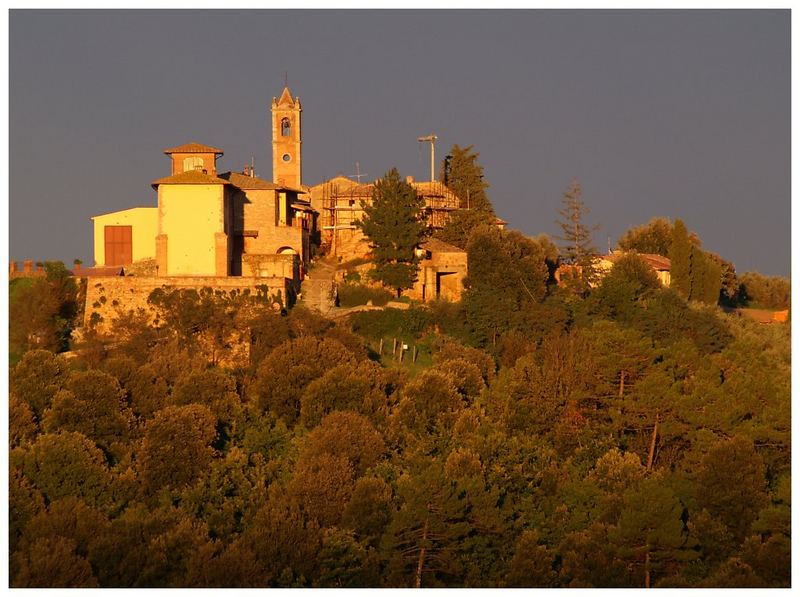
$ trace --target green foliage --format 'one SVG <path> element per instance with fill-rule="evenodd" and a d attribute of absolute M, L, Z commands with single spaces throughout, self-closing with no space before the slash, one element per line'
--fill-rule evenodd
<path fill-rule="evenodd" d="M 39 348 L 58 352 L 68 350 L 70 335 L 79 311 L 78 300 L 78 286 L 62 262 L 44 262 L 45 277 L 33 279 L 20 279 L 11 281 L 9 288 L 9 346 L 13 355 L 21 355 L 26 351 Z"/>
<path fill-rule="evenodd" d="M 89 504 L 103 507 L 109 505 L 111 498 L 110 486 L 111 478 L 103 453 L 83 434 L 75 432 L 63 432 L 55 434 L 42 434 L 25 450 L 16 456 L 12 455 L 12 460 L 17 460 L 25 477 L 40 491 L 46 500 L 51 501 L 71 496 L 81 498 Z"/>
<path fill-rule="evenodd" d="M 788 309 L 790 305 L 791 291 L 791 283 L 787 278 L 774 276 L 764 276 L 756 272 L 746 272 L 741 277 L 741 291 L 743 298 L 750 306 L 775 309 Z"/>
<path fill-rule="evenodd" d="M 324 455 L 342 457 L 346 459 L 356 477 L 360 477 L 380 460 L 385 449 L 385 445 L 381 436 L 374 428 L 367 419 L 353 412 L 345 411 L 337 411 L 326 416 L 322 421 L 307 437 L 299 459 L 304 460 L 312 459 Z"/>
<path fill-rule="evenodd" d="M 322 541 L 322 534 L 318 523 L 304 513 L 297 502 L 285 495 L 273 492 L 266 504 L 259 509 L 243 535 L 245 544 L 255 555 L 258 564 L 263 571 L 256 581 L 259 586 L 291 586 L 307 584 L 316 575 L 317 557 Z"/>
<path fill-rule="evenodd" d="M 435 237 L 465 250 L 473 232 L 483 227 L 495 225 L 496 217 L 493 207 L 486 193 L 488 187 L 483 174 L 483 167 L 477 163 L 478 153 L 473 151 L 473 146 L 461 147 L 456 144 L 442 162 L 440 180 L 455 193 L 459 200 L 459 209 L 450 213 L 443 228 L 435 232 Z"/>
<path fill-rule="evenodd" d="M 133 415 L 128 407 L 125 395 L 114 376 L 95 370 L 83 372 L 71 372 L 67 380 L 66 389 L 60 390 L 53 399 L 51 408 L 44 412 L 43 427 L 46 432 L 71 431 L 80 432 L 92 440 L 113 460 L 118 460 L 124 455 L 133 427 Z"/>
<path fill-rule="evenodd" d="M 395 338 L 409 342 L 416 340 L 430 325 L 430 315 L 427 310 L 412 308 L 404 310 L 388 308 L 380 311 L 365 311 L 352 314 L 349 319 L 353 331 L 363 336 L 378 340 L 382 338 L 386 339 Z"/>
<path fill-rule="evenodd" d="M 666 218 L 657 217 L 650 220 L 647 224 L 629 229 L 617 241 L 618 246 L 621 250 L 649 254 L 656 254 L 669 257 L 669 250 L 672 242 L 673 226 Z"/>
<path fill-rule="evenodd" d="M 385 481 L 379 478 L 363 477 L 356 481 L 350 500 L 343 512 L 341 524 L 346 528 L 353 530 L 359 539 L 374 543 L 380 538 L 392 517 L 391 506 L 392 491 Z"/>
<path fill-rule="evenodd" d="M 673 240 L 674 226 L 668 219 L 661 217 L 654 217 L 647 224 L 629 229 L 618 239 L 618 247 L 624 251 L 630 251 L 647 254 L 655 254 L 669 257 L 671 244 Z M 688 232 L 688 238 L 691 244 L 700 247 L 701 243 L 699 237 L 693 232 Z"/>
<path fill-rule="evenodd" d="M 641 308 L 643 300 L 662 287 L 655 273 L 637 254 L 626 254 L 619 258 L 610 271 L 602 280 L 598 288 L 591 293 L 590 300 L 590 309 L 602 316 L 624 321 L 631 321 L 635 316 L 637 309 Z"/>
<path fill-rule="evenodd" d="M 321 340 L 314 337 L 301 337 L 295 340 L 290 340 L 276 347 L 264 360 L 258 368 L 251 390 L 253 396 L 260 408 L 271 411 L 283 419 L 289 425 L 294 424 L 300 414 L 302 394 L 307 385 L 333 367 L 344 364 L 354 365 L 358 359 L 338 341 L 326 338 Z"/>
<path fill-rule="evenodd" d="M 98 587 L 97 579 L 93 576 L 90 562 L 75 553 L 75 542 L 67 538 L 57 536 L 42 538 L 16 552 L 11 563 L 14 572 L 11 581 L 11 586 L 15 588 L 77 588 Z"/>
<path fill-rule="evenodd" d="M 544 545 L 540 545 L 538 534 L 535 530 L 527 530 L 522 532 L 518 541 L 514 556 L 509 564 L 509 568 L 505 581 L 508 587 L 558 587 L 557 574 L 554 568 L 555 554 Z"/>
<path fill-rule="evenodd" d="M 584 292 L 588 286 L 594 283 L 597 275 L 595 270 L 594 259 L 597 251 L 593 245 L 592 235 L 598 226 L 588 226 L 584 221 L 586 215 L 589 211 L 582 198 L 582 189 L 577 180 L 573 180 L 562 197 L 563 207 L 558 211 L 561 219 L 556 222 L 562 230 L 562 236 L 557 237 L 562 243 L 560 251 L 563 262 L 577 267 L 578 275 L 575 281 L 576 289 L 580 292 Z"/>
<path fill-rule="evenodd" d="M 670 252 L 671 266 L 670 272 L 671 282 L 670 286 L 684 299 L 697 301 L 709 304 L 718 304 L 723 281 L 723 264 L 722 260 L 701 250 L 697 244 L 692 243 L 684 223 L 678 219 L 674 225 Z"/>
<path fill-rule="evenodd" d="M 735 540 L 741 541 L 748 531 L 757 513 L 767 502 L 765 474 L 763 462 L 753 447 L 752 443 L 741 437 L 736 437 L 730 440 L 725 440 L 713 447 L 701 462 L 696 488 L 698 505 L 706 509 L 725 524 Z"/>
<path fill-rule="evenodd" d="M 492 211 L 488 212 L 476 209 L 458 209 L 450 213 L 446 222 L 443 228 L 434 232 L 433 236 L 445 242 L 453 245 L 465 250 L 472 235 L 476 230 L 495 225 L 496 217 Z"/>
<path fill-rule="evenodd" d="M 388 413 L 393 385 L 391 378 L 378 364 L 371 361 L 363 361 L 355 365 L 340 365 L 329 370 L 306 387 L 301 398 L 300 420 L 307 428 L 312 428 L 319 424 L 325 415 L 337 410 L 348 410 L 361 413 L 375 421 L 382 421 Z"/>
<path fill-rule="evenodd" d="M 440 180 L 454 192 L 460 199 L 460 208 L 472 210 L 494 216 L 494 210 L 485 192 L 489 185 L 484 179 L 483 168 L 477 163 L 478 153 L 473 151 L 472 145 L 462 148 L 455 143 L 449 153 L 443 160 L 441 165 Z"/>
<path fill-rule="evenodd" d="M 207 407 L 196 404 L 184 406 L 168 406 L 156 412 L 154 418 L 147 423 L 139 450 L 138 461 L 144 490 L 152 495 L 162 488 L 182 488 L 193 482 L 207 469 L 215 455 L 215 451 L 212 446 L 217 436 L 216 427 L 217 419 Z"/>
<path fill-rule="evenodd" d="M 9 383 L 10 392 L 22 401 L 28 404 L 37 420 L 40 419 L 45 410 L 49 408 L 55 396 L 59 390 L 63 389 L 66 382 L 65 377 L 66 365 L 65 361 L 49 351 L 40 349 L 27 352 L 11 372 Z"/>
<path fill-rule="evenodd" d="M 215 417 L 218 423 L 218 433 L 221 439 L 227 439 L 234 433 L 236 425 L 242 415 L 242 404 L 237 389 L 236 379 L 231 375 L 217 368 L 191 373 L 179 379 L 174 388 L 171 397 L 171 402 L 178 406 L 194 404 L 202 405 L 208 408 Z"/>
<path fill-rule="evenodd" d="M 359 313 L 338 324 L 301 307 L 279 314 L 245 298 L 226 294 L 164 295 L 158 328 L 136 313 L 115 327 L 126 335 L 93 355 L 69 359 L 44 350 L 29 350 L 9 372 L 9 577 L 11 586 L 194 587 L 634 587 L 789 586 L 791 582 L 791 335 L 789 326 L 756 324 L 658 286 L 650 269 L 633 255 L 623 256 L 601 284 L 583 296 L 548 285 L 554 258 L 550 242 L 485 228 L 472 236 L 491 255 L 477 254 L 471 272 L 506 268 L 505 275 L 469 289 L 485 302 L 445 304 Z M 413 367 L 372 360 L 379 339 L 411 342 L 422 351 Z M 474 323 L 492 316 L 491 310 L 503 311 L 496 340 L 475 333 Z M 251 357 L 229 358 L 227 346 L 238 335 Z M 190 311 L 194 307 L 222 322 L 215 329 Z"/>
<path fill-rule="evenodd" d="M 693 253 L 687 229 L 682 220 L 677 219 L 673 227 L 669 256 L 671 261 L 670 276 L 671 281 L 670 286 L 673 289 L 681 296 L 686 299 L 690 298 L 692 289 L 691 282 L 691 261 Z"/>
<path fill-rule="evenodd" d="M 366 305 L 370 300 L 372 305 L 383 306 L 392 298 L 392 294 L 380 289 L 373 288 L 362 284 L 346 283 L 338 285 L 338 292 L 339 306 L 345 308 L 353 307 L 359 305 Z"/>
<path fill-rule="evenodd" d="M 415 251 L 425 235 L 426 229 L 422 217 L 423 200 L 411 185 L 401 180 L 400 174 L 396 169 L 392 169 L 375 184 L 372 200 L 369 205 L 362 205 L 364 216 L 357 224 L 369 241 L 372 252 L 372 260 L 374 264 L 373 277 L 387 287 L 395 290 L 399 297 L 402 289 L 411 288 L 417 276 L 418 258 Z"/>
<path fill-rule="evenodd" d="M 507 232 L 494 228 L 487 228 L 474 232 L 467 248 L 469 267 L 469 272 L 464 281 L 465 293 L 463 298 L 467 319 L 472 328 L 475 342 L 480 346 L 496 346 L 500 334 L 515 329 L 525 329 L 525 312 L 544 299 L 549 272 L 546 264 L 547 248 L 542 242 L 527 238 L 515 231 Z"/>

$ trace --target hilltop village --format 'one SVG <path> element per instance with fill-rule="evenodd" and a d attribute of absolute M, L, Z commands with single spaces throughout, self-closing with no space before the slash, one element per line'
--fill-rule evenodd
<path fill-rule="evenodd" d="M 217 161 L 224 153 L 223 148 L 192 142 L 163 150 L 170 160 L 169 175 L 151 182 L 157 197 L 157 207 L 139 207 L 93 216 L 94 236 L 94 267 L 80 272 L 85 276 L 135 275 L 129 286 L 148 292 L 157 286 L 240 288 L 268 288 L 269 295 L 286 297 L 302 293 L 309 285 L 303 285 L 313 257 L 323 255 L 345 262 L 369 257 L 368 241 L 354 223 L 363 216 L 362 203 L 370 203 L 375 183 L 362 184 L 340 175 L 310 187 L 302 182 L 301 102 L 287 87 L 271 103 L 272 139 L 272 181 L 257 176 L 250 165 L 240 171 L 218 172 Z M 406 294 L 423 302 L 440 298 L 459 300 L 467 267 L 466 251 L 444 242 L 431 239 L 420 247 L 422 257 L 417 282 Z M 441 229 L 451 211 L 460 208 L 460 199 L 440 181 L 420 182 L 406 179 L 424 200 L 423 216 L 430 230 Z M 124 308 L 143 293 L 122 293 L 114 299 L 126 298 Z M 317 304 L 323 311 L 331 306 L 323 301 Z M 94 310 L 87 308 L 87 322 Z M 95 303 L 89 295 L 87 305 Z M 112 286 L 123 282 L 109 281 Z"/>
<path fill-rule="evenodd" d="M 272 181 L 257 176 L 249 164 L 240 171 L 218 171 L 217 162 L 225 153 L 221 148 L 194 142 L 163 149 L 169 160 L 169 174 L 150 183 L 157 196 L 156 206 L 132 208 L 93 216 L 94 238 L 94 267 L 80 271 L 80 276 L 108 278 L 88 285 L 85 321 L 109 321 L 112 313 L 145 306 L 148 294 L 158 287 L 260 290 L 289 304 L 298 296 L 313 297 L 312 307 L 327 313 L 336 302 L 336 274 L 320 268 L 321 275 L 307 276 L 312 260 L 323 255 L 337 263 L 367 262 L 371 246 L 356 223 L 364 217 L 363 205 L 370 205 L 376 186 L 339 175 L 309 187 L 302 179 L 302 106 L 287 86 L 271 105 Z M 402 294 L 417 301 L 460 300 L 468 270 L 466 250 L 436 238 L 428 238 L 418 246 L 419 264 L 416 282 Z M 430 233 L 443 229 L 453 211 L 469 209 L 468 202 L 439 180 L 419 182 L 408 176 L 406 180 L 424 201 L 421 214 Z M 656 255 L 643 255 L 665 285 L 669 285 L 669 258 Z M 613 255 L 598 259 L 599 271 L 609 271 L 615 259 Z M 502 230 L 507 223 L 496 217 L 493 223 Z"/>
<path fill-rule="evenodd" d="M 62 263 L 11 265 L 9 291 L 9 583 L 15 587 L 785 587 L 791 585 L 791 338 L 788 320 L 790 281 L 737 272 L 731 263 L 701 247 L 701 240 L 679 219 L 656 218 L 621 235 L 615 251 L 599 256 L 581 219 L 581 188 L 573 182 L 564 195 L 564 245 L 504 228 L 490 204 L 475 153 L 455 145 L 443 162 L 440 181 L 405 180 L 394 168 L 370 185 L 338 176 L 309 187 L 302 181 L 301 105 L 287 88 L 271 105 L 273 166 L 272 179 L 218 168 L 223 148 L 193 142 L 167 148 L 163 176 L 152 181 L 156 204 L 94 216 L 94 266 L 70 270 Z M 384 241 L 399 221 L 405 262 Z M 758 323 L 737 315 L 743 305 L 761 313 Z"/>

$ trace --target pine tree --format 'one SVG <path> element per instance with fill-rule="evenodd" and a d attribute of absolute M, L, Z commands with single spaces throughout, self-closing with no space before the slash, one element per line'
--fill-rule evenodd
<path fill-rule="evenodd" d="M 486 189 L 490 186 L 484 181 L 483 168 L 477 163 L 478 153 L 473 151 L 472 145 L 462 148 L 455 144 L 443 161 L 440 175 L 441 181 L 453 191 L 460 199 L 460 208 L 478 211 L 494 216 L 494 210 L 491 203 L 486 194 Z"/>
<path fill-rule="evenodd" d="M 462 148 L 456 144 L 442 162 L 439 179 L 459 197 L 459 209 L 451 213 L 445 227 L 436 234 L 437 238 L 461 248 L 465 249 L 472 232 L 478 228 L 493 225 L 497 218 L 492 205 L 486 194 L 488 186 L 484 179 L 482 166 L 477 163 L 478 153 L 472 151 L 473 145 Z"/>
<path fill-rule="evenodd" d="M 402 180 L 397 169 L 393 168 L 375 185 L 371 204 L 362 204 L 364 219 L 356 223 L 369 240 L 372 251 L 372 258 L 375 268 L 372 276 L 387 287 L 394 289 L 399 297 L 403 289 L 411 288 L 416 279 L 418 267 L 417 247 L 424 238 L 426 228 L 421 216 L 423 205 L 423 200 L 412 186 Z"/>
<path fill-rule="evenodd" d="M 688 230 L 682 220 L 677 219 L 674 225 L 672 235 L 672 242 L 670 247 L 669 256 L 671 261 L 670 274 L 670 286 L 678 292 L 684 299 L 689 299 L 691 294 L 691 276 L 692 246 L 689 240 Z"/>
<path fill-rule="evenodd" d="M 599 226 L 588 227 L 583 221 L 585 216 L 589 211 L 582 199 L 582 189 L 578 180 L 573 180 L 564 194 L 562 200 L 563 207 L 559 211 L 561 218 L 557 222 L 564 234 L 555 238 L 564 241 L 560 249 L 562 260 L 568 264 L 577 266 L 579 273 L 579 285 L 583 290 L 596 279 L 594 260 L 597 250 L 592 243 L 592 234 Z"/>

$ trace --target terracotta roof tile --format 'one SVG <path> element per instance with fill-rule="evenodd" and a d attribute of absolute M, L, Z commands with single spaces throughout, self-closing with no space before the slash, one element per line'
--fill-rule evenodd
<path fill-rule="evenodd" d="M 151 184 L 155 189 L 158 185 L 165 184 L 230 184 L 228 181 L 209 174 L 205 173 L 200 170 L 192 170 L 155 180 Z"/>
<path fill-rule="evenodd" d="M 80 277 L 111 276 L 120 276 L 124 275 L 124 266 L 97 266 L 99 267 L 83 268 L 74 272 L 73 275 Z"/>
<path fill-rule="evenodd" d="M 282 189 L 285 187 L 282 186 L 257 177 L 252 177 L 236 172 L 226 172 L 219 175 L 220 178 L 228 181 L 235 186 L 241 189 L 252 189 L 275 190 Z"/>
<path fill-rule="evenodd" d="M 422 243 L 421 246 L 422 247 L 429 251 L 435 252 L 458 253 L 465 253 L 466 251 L 460 248 L 435 238 L 430 238 Z"/>
<path fill-rule="evenodd" d="M 631 252 L 631 253 L 636 255 L 653 268 L 657 270 L 669 270 L 671 266 L 671 262 L 669 258 L 656 254 L 646 254 Z M 613 253 L 603 256 L 604 258 L 613 263 L 625 254 L 625 252 L 619 251 L 614 251 Z"/>
<path fill-rule="evenodd" d="M 222 155 L 225 152 L 221 149 L 195 142 L 191 142 L 172 148 L 168 148 L 164 150 L 164 154 L 181 153 L 213 153 Z"/>
<path fill-rule="evenodd" d="M 287 85 L 284 89 L 279 99 L 275 101 L 276 105 L 281 106 L 287 105 L 292 106 L 296 103 Z"/>

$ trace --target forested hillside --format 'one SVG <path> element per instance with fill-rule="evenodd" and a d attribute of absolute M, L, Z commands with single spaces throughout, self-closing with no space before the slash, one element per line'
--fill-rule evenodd
<path fill-rule="evenodd" d="M 29 302 L 37 293 L 54 317 L 31 333 L 12 306 L 11 333 L 19 361 L 10 371 L 10 579 L 14 587 L 787 587 L 790 583 L 790 326 L 755 324 L 661 287 L 650 270 L 635 256 L 620 260 L 598 286 L 579 294 L 553 284 L 557 253 L 549 240 L 484 227 L 471 235 L 467 248 L 471 264 L 463 302 L 361 312 L 334 323 L 302 308 L 277 313 L 254 297 L 187 291 L 162 292 L 150 297 L 160 310 L 157 323 L 133 312 L 115 321 L 113 339 L 85 331 L 70 353 L 57 355 L 78 290 L 56 276 L 24 291 Z M 232 349 L 231 330 L 248 330 L 247 351 Z M 408 352 L 391 351 L 405 342 Z"/>

